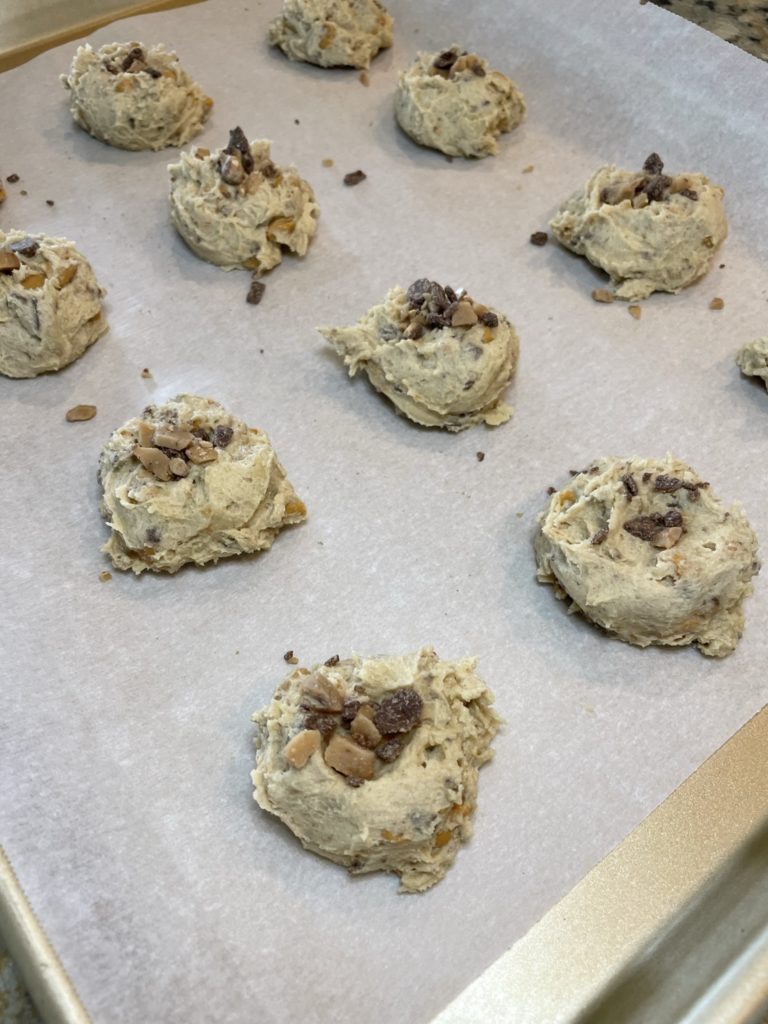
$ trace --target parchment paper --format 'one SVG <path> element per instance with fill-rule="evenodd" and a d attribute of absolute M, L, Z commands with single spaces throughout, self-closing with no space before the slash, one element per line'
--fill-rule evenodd
<path fill-rule="evenodd" d="M 237 123 L 252 137 L 272 138 L 277 163 L 294 162 L 315 187 L 323 214 L 307 259 L 289 259 L 269 276 L 262 306 L 246 306 L 247 274 L 223 272 L 191 255 L 169 225 L 166 201 L 168 152 L 131 154 L 108 148 L 73 127 L 57 75 L 68 67 L 74 44 L 54 50 L 0 79 L 0 172 L 23 177 L 0 210 L 0 224 L 73 238 L 107 287 L 110 333 L 67 371 L 30 381 L 0 380 L 3 426 L 2 843 L 95 1022 L 319 1021 L 423 1024 L 483 970 L 766 701 L 766 590 L 758 577 L 738 652 L 719 663 L 694 651 L 641 651 L 611 640 L 576 617 L 535 581 L 530 537 L 548 485 L 604 453 L 682 456 L 727 500 L 741 499 L 759 536 L 768 536 L 768 394 L 738 374 L 733 351 L 766 330 L 768 210 L 764 201 L 766 69 L 754 59 L 649 5 L 573 0 L 569 3 L 394 1 L 396 46 L 376 60 L 366 89 L 354 73 L 294 65 L 266 47 L 265 32 L 279 2 L 212 2 L 126 21 L 92 38 L 166 42 L 215 99 L 214 115 L 197 144 L 217 147 Z M 251 712 L 265 703 L 286 669 L 281 655 L 292 647 L 306 665 L 337 653 L 404 652 L 428 642 L 446 659 L 475 654 L 508 722 L 481 782 L 476 834 L 444 881 L 423 897 L 398 896 L 391 876 L 357 878 L 310 854 L 251 801 Z M 269 554 L 166 577 L 97 579 L 105 563 L 95 475 L 98 453 L 111 430 L 151 402 L 187 390 L 211 395 L 268 433 L 311 515 L 307 524 L 282 534 Z M 361 380 L 350 382 L 313 327 L 352 322 L 392 286 L 424 275 L 468 288 L 477 299 L 506 311 L 520 331 L 522 350 L 510 424 L 451 436 L 407 424 Z M 732 232 L 708 278 L 679 296 L 654 296 L 635 322 L 622 304 L 599 306 L 589 296 L 601 276 L 555 245 L 528 245 L 562 199 L 604 161 L 636 168 L 655 149 L 673 170 L 702 170 L 725 185 Z M 499 158 L 467 163 L 416 147 L 395 128 L 391 109 L 396 73 L 419 47 L 439 49 L 457 40 L 517 79 L 529 104 L 528 122 L 504 141 Z M 63 412 L 78 402 L 98 405 L 96 420 L 67 425 Z M 360 167 L 369 178 L 351 190 L 340 179 Z"/>

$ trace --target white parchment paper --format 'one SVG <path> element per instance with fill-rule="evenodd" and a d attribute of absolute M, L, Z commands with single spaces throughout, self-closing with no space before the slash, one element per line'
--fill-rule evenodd
<path fill-rule="evenodd" d="M 307 259 L 289 259 L 270 275 L 261 307 L 246 306 L 247 274 L 224 272 L 193 257 L 168 224 L 166 166 L 174 153 L 128 153 L 108 148 L 72 126 L 58 74 L 68 67 L 73 44 L 52 51 L 0 78 L 0 173 L 22 175 L 0 211 L 0 224 L 74 239 L 108 289 L 109 334 L 65 372 L 29 381 L 0 380 L 2 420 L 2 843 L 95 1022 L 425 1022 L 496 958 L 768 698 L 765 580 L 746 605 L 746 635 L 732 658 L 710 662 L 694 651 L 640 650 L 610 640 L 574 616 L 535 580 L 530 536 L 547 487 L 601 454 L 680 455 L 727 500 L 741 499 L 759 536 L 768 537 L 768 394 L 738 375 L 735 348 L 768 329 L 768 209 L 764 201 L 768 72 L 763 64 L 663 11 L 633 2 L 391 2 L 397 42 L 373 64 L 369 89 L 352 73 L 291 64 L 264 42 L 278 0 L 211 3 L 131 20 L 96 33 L 93 42 L 133 39 L 171 44 L 217 104 L 198 145 L 220 146 L 237 123 L 252 137 L 272 138 L 277 163 L 294 162 L 315 187 L 323 214 Z M 408 652 L 425 642 L 447 658 L 476 654 L 506 720 L 493 765 L 483 771 L 475 836 L 444 881 L 423 897 L 399 897 L 392 877 L 356 878 L 310 854 L 250 800 L 251 712 L 265 703 L 286 669 L 281 655 L 291 647 L 306 664 L 340 653 Z M 311 514 L 306 525 L 283 533 L 269 554 L 166 577 L 97 579 L 105 564 L 95 471 L 100 447 L 111 431 L 150 402 L 188 390 L 210 395 L 268 433 Z M 407 424 L 361 380 L 350 382 L 313 327 L 352 322 L 391 287 L 424 275 L 468 288 L 478 300 L 504 310 L 520 330 L 522 353 L 509 425 L 451 436 Z M 655 149 L 673 170 L 702 170 L 726 187 L 732 233 L 708 278 L 679 296 L 654 296 L 635 322 L 622 304 L 599 306 L 589 296 L 601 276 L 556 245 L 529 246 L 560 200 L 605 161 L 636 168 Z M 527 124 L 504 140 L 500 157 L 469 163 L 416 147 L 395 128 L 391 106 L 396 74 L 418 47 L 440 49 L 456 39 L 517 79 L 530 106 Z M 98 405 L 94 421 L 67 425 L 63 413 L 76 402 Z M 361 168 L 369 178 L 354 189 L 342 185 L 343 174 Z"/>

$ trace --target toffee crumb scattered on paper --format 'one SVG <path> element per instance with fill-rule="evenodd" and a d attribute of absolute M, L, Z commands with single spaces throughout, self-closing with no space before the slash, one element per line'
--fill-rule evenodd
<path fill-rule="evenodd" d="M 345 174 L 343 181 L 346 186 L 354 186 L 365 180 L 368 176 L 361 170 L 359 169 L 355 171 Z"/>

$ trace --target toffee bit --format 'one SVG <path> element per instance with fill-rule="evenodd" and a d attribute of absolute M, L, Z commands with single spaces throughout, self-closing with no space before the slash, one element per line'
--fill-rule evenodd
<path fill-rule="evenodd" d="M 358 75 L 358 79 L 363 86 L 368 87 L 370 84 L 370 79 L 369 75 L 367 71 L 364 70 Z"/>
<path fill-rule="evenodd" d="M 637 320 L 641 319 L 642 312 L 642 308 L 638 305 L 628 305 L 628 311 L 631 316 Z"/>
<path fill-rule="evenodd" d="M 267 286 L 262 282 L 254 279 L 251 284 L 246 297 L 246 302 L 250 304 L 257 305 L 261 302 Z"/>
<path fill-rule="evenodd" d="M 526 166 L 522 169 L 522 173 L 526 174 L 529 173 L 533 172 L 535 168 L 535 165 L 531 164 Z"/>
<path fill-rule="evenodd" d="M 652 152 L 645 161 L 643 165 L 643 170 L 647 173 L 653 175 L 660 175 L 663 170 L 664 164 L 658 153 Z"/>
<path fill-rule="evenodd" d="M 709 308 L 713 310 L 722 310 L 725 304 L 723 299 L 719 297 L 713 298 L 709 304 Z"/>
<path fill-rule="evenodd" d="M 590 544 L 596 546 L 602 544 L 608 536 L 608 527 L 602 527 L 591 537 Z"/>
<path fill-rule="evenodd" d="M 621 480 L 630 498 L 630 499 L 638 495 L 638 486 L 632 473 L 621 476 Z"/>
<path fill-rule="evenodd" d="M 340 659 L 339 655 L 335 654 L 328 659 L 324 663 L 326 667 L 332 667 L 338 664 Z"/>
<path fill-rule="evenodd" d="M 26 237 L 13 243 L 9 246 L 10 250 L 25 257 L 33 257 L 39 251 L 39 243 L 31 237 Z"/>
<path fill-rule="evenodd" d="M 499 322 L 498 316 L 494 312 L 487 310 L 479 315 L 478 320 L 484 325 L 491 328 L 494 328 L 498 326 Z"/>
<path fill-rule="evenodd" d="M 643 473 L 642 478 L 642 482 L 646 483 L 651 479 L 652 473 L 647 471 Z"/>
<path fill-rule="evenodd" d="M 295 655 L 292 649 L 286 651 L 283 657 L 286 663 L 291 664 L 298 664 L 298 659 Z"/>
<path fill-rule="evenodd" d="M 108 581 L 112 579 L 112 573 L 107 570 L 102 570 L 99 574 L 99 581 L 103 583 Z"/>
<path fill-rule="evenodd" d="M 148 379 L 152 377 L 151 371 L 145 366 L 141 371 L 140 376 L 145 379 Z"/>
<path fill-rule="evenodd" d="M 52 207 L 55 205 L 55 204 L 54 200 L 50 199 L 46 199 L 45 201 L 47 206 Z"/>
<path fill-rule="evenodd" d="M 373 721 L 382 736 L 408 732 L 418 724 L 421 720 L 423 705 L 422 699 L 414 688 L 404 687 L 394 691 L 390 696 L 382 700 L 374 715 Z"/>
<path fill-rule="evenodd" d="M 344 175 L 343 181 L 346 186 L 354 186 L 365 180 L 368 176 L 361 170 L 359 169 Z"/>
<path fill-rule="evenodd" d="M 612 303 L 614 300 L 614 294 L 606 289 L 594 289 L 591 294 L 592 299 L 597 302 L 604 303 Z"/>
<path fill-rule="evenodd" d="M 81 404 L 70 408 L 65 415 L 66 422 L 72 422 L 87 421 L 92 419 L 96 416 L 97 408 L 95 405 Z"/>
<path fill-rule="evenodd" d="M 434 60 L 432 66 L 439 70 L 449 71 L 457 61 L 460 55 L 456 49 L 452 49 L 441 52 Z"/>
<path fill-rule="evenodd" d="M 20 179 L 20 175 L 16 173 L 12 173 L 6 177 L 6 182 L 13 184 L 17 183 Z"/>
<path fill-rule="evenodd" d="M 542 247 L 547 244 L 548 238 L 547 232 L 542 231 L 538 231 L 531 234 L 529 240 L 531 244 L 538 247 Z"/>
<path fill-rule="evenodd" d="M 478 462 L 483 462 L 485 458 L 485 453 L 481 451 L 477 451 L 479 452 L 476 452 L 476 457 Z"/>
<path fill-rule="evenodd" d="M 546 492 L 548 495 L 552 495 L 556 493 L 557 493 L 557 489 L 553 486 L 549 486 L 548 488 L 547 486 Z"/>
<path fill-rule="evenodd" d="M 224 448 L 228 446 L 233 436 L 233 428 L 223 425 L 216 425 L 213 430 L 211 440 L 215 448 Z"/>
<path fill-rule="evenodd" d="M 325 167 L 332 167 L 334 162 L 332 158 L 326 158 L 322 160 L 322 166 Z"/>

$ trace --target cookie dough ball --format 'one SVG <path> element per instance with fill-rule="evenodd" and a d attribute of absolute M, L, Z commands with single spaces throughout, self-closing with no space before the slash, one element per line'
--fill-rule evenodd
<path fill-rule="evenodd" d="M 292 60 L 303 61 L 323 67 L 343 66 L 366 69 L 377 52 L 392 45 L 392 19 L 383 5 L 376 0 L 284 0 L 283 13 L 270 24 L 269 43 L 277 46 Z"/>
<path fill-rule="evenodd" d="M 540 581 L 553 584 L 559 597 L 569 597 L 576 610 L 624 641 L 643 647 L 652 644 L 678 646 L 694 643 L 705 656 L 722 657 L 733 652 L 743 629 L 742 601 L 751 591 L 750 579 L 760 570 L 756 538 L 738 504 L 726 510 L 710 488 L 689 466 L 670 455 L 662 460 L 601 458 L 573 477 L 565 489 L 554 492 L 540 519 L 534 548 Z"/>
<path fill-rule="evenodd" d="M 758 338 L 742 347 L 737 354 L 736 361 L 744 375 L 760 377 L 768 389 L 768 336 Z"/>
<path fill-rule="evenodd" d="M 514 82 L 499 71 L 491 70 L 487 61 L 454 45 L 451 49 L 435 54 L 419 53 L 413 65 L 400 74 L 395 100 L 395 112 L 398 123 L 409 136 L 422 145 L 439 150 L 448 155 L 479 158 L 499 153 L 498 137 L 518 126 L 524 119 L 526 108 L 522 95 Z"/>
<path fill-rule="evenodd" d="M 99 285 L 90 265 L 71 241 L 41 235 L 27 235 L 19 231 L 0 232 L 0 373 L 13 378 L 26 378 L 65 367 L 83 354 L 108 328 L 101 303 L 105 292 Z"/>
<path fill-rule="evenodd" d="M 199 257 L 227 269 L 242 268 L 258 271 L 269 270 L 281 262 L 285 250 L 304 256 L 316 231 L 319 211 L 312 189 L 293 167 L 279 168 L 270 160 L 270 143 L 266 141 L 249 142 L 239 127 L 230 132 L 229 146 L 212 154 L 206 148 L 180 153 L 180 163 L 169 165 L 171 219 L 182 238 Z"/>
<path fill-rule="evenodd" d="M 500 399 L 515 373 L 520 345 L 514 328 L 502 314 L 474 301 L 470 296 L 422 278 L 413 283 L 407 292 L 396 286 L 387 295 L 383 303 L 372 308 L 354 326 L 346 328 L 319 327 L 320 332 L 340 354 L 352 377 L 362 368 L 375 388 L 392 401 L 398 411 L 419 424 L 457 432 L 479 423 L 498 425 L 510 419 L 513 410 Z"/>
<path fill-rule="evenodd" d="M 180 395 L 164 404 L 147 407 L 141 417 L 130 420 L 113 434 L 100 455 L 99 478 L 103 488 L 102 515 L 113 533 L 103 548 L 117 569 L 173 573 L 189 562 L 201 565 L 226 557 L 269 549 L 282 527 L 304 521 L 307 511 L 292 487 L 265 433 L 242 422 L 213 400 L 192 395 Z"/>
<path fill-rule="evenodd" d="M 257 766 L 252 775 L 257 803 L 282 820 L 308 849 L 348 868 L 351 873 L 390 872 L 400 875 L 401 891 L 420 892 L 440 881 L 452 863 L 461 844 L 471 837 L 479 768 L 492 757 L 490 745 L 501 722 L 492 706 L 493 695 L 476 673 L 474 658 L 453 662 L 441 661 L 431 647 L 405 657 L 333 658 L 311 670 L 297 669 L 282 682 L 268 707 L 254 715 L 257 728 Z"/>
<path fill-rule="evenodd" d="M 564 246 L 587 259 L 610 275 L 617 297 L 629 300 L 645 299 L 654 291 L 677 292 L 691 284 L 707 272 L 716 250 L 727 235 L 728 227 L 723 202 L 724 190 L 699 173 L 688 173 L 670 177 L 663 173 L 663 162 L 654 152 L 646 159 L 642 172 L 622 171 L 611 165 L 600 168 L 589 181 L 563 204 L 550 225 L 556 237 Z"/>
<path fill-rule="evenodd" d="M 96 138 L 110 145 L 127 150 L 158 150 L 165 147 L 183 145 L 200 132 L 214 104 L 181 67 L 176 54 L 159 45 L 147 47 L 134 42 L 108 44 L 95 51 L 87 44 L 78 48 L 68 75 L 61 76 L 62 83 L 71 91 L 71 113 L 76 123 Z"/>

